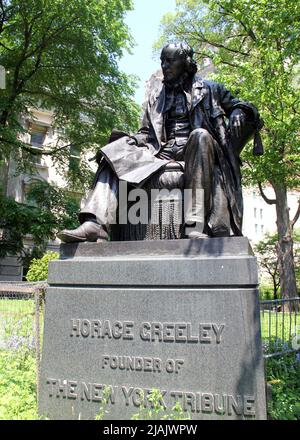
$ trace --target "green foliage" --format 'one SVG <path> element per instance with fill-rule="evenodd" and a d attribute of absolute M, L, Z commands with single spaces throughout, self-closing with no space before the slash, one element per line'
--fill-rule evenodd
<path fill-rule="evenodd" d="M 271 284 L 261 283 L 260 282 L 259 289 L 259 294 L 260 300 L 273 300 L 274 298 L 274 289 L 272 285 Z"/>
<path fill-rule="evenodd" d="M 15 352 L 4 350 L 0 350 L 0 420 L 30 420 L 37 419 L 36 382 L 36 366 L 35 357 L 32 352 L 21 350 Z"/>
<path fill-rule="evenodd" d="M 261 332 L 262 338 L 267 344 L 269 340 L 278 342 L 279 338 L 283 341 L 290 341 L 296 326 L 300 326 L 300 313 L 293 314 L 289 314 L 286 310 L 284 314 L 279 311 L 271 310 L 273 311 L 266 310 L 260 312 L 261 328 Z M 268 350 L 268 352 L 272 352 L 271 347 L 266 347 Z"/>
<path fill-rule="evenodd" d="M 144 394 L 141 392 L 141 403 L 139 408 L 139 412 L 133 415 L 131 419 L 134 420 L 190 420 L 190 416 L 184 412 L 179 402 L 176 402 L 171 411 L 172 412 L 168 412 L 163 401 L 163 396 L 159 389 L 152 389 L 149 395 L 145 398 Z"/>
<path fill-rule="evenodd" d="M 263 240 L 262 240 L 255 246 L 254 250 L 258 258 L 259 265 L 261 270 L 266 273 L 271 277 L 273 284 L 273 299 L 277 299 L 278 295 L 279 285 L 280 287 L 279 269 L 278 265 L 279 265 L 277 252 L 276 248 L 278 241 L 278 234 L 266 234 Z"/>
<path fill-rule="evenodd" d="M 172 408 L 171 412 L 167 412 L 166 408 L 163 402 L 163 398 L 162 394 L 159 390 L 154 388 L 149 394 L 146 399 L 142 390 L 140 396 L 140 402 L 139 412 L 135 414 L 131 417 L 131 420 L 190 420 L 190 417 L 183 410 L 179 402 L 177 402 Z M 105 387 L 103 392 L 102 403 L 98 413 L 95 418 L 95 420 L 103 420 L 106 413 L 109 414 L 109 410 L 108 405 L 111 393 L 111 387 Z M 148 402 L 145 404 L 146 400 Z"/>
<path fill-rule="evenodd" d="M 0 337 L 1 346 L 0 349 L 0 419 L 16 420 L 23 419 L 37 419 L 36 386 L 36 373 L 35 340 L 33 332 L 34 314 L 34 301 L 28 300 L 0 300 L 0 318 L 1 316 Z"/>
<path fill-rule="evenodd" d="M 31 262 L 26 277 L 27 281 L 35 282 L 36 281 L 46 281 L 48 278 L 48 269 L 49 261 L 53 260 L 58 259 L 59 255 L 58 253 L 49 251 L 41 258 L 39 259 L 34 258 Z"/>
<path fill-rule="evenodd" d="M 4 257 L 9 254 L 14 255 L 19 255 L 25 265 L 34 257 L 38 258 L 42 256 L 46 248 L 49 239 L 54 239 L 57 232 L 62 229 L 77 227 L 77 214 L 79 207 L 79 202 L 68 191 L 53 185 L 51 185 L 46 182 L 37 181 L 32 185 L 28 194 L 29 204 L 21 204 L 10 198 L 5 197 L 0 193 L 0 230 L 3 229 L 2 238 L 0 241 L 0 257 Z M 26 249 L 23 241 L 26 234 L 31 234 L 35 244 L 34 250 Z"/>
<path fill-rule="evenodd" d="M 6 90 L 0 90 L 0 157 L 8 159 L 12 156 L 18 163 L 18 172 L 28 170 L 32 154 L 38 154 L 18 135 L 29 133 L 28 129 L 20 120 L 20 114 L 23 120 L 32 119 L 32 111 L 37 108 L 53 110 L 53 126 L 57 128 L 64 127 L 64 133 L 60 135 L 57 143 L 48 145 L 44 154 L 49 154 L 55 162 L 55 166 L 63 173 L 69 164 L 70 154 L 70 144 L 76 147 L 81 153 L 81 163 L 77 171 L 68 176 L 79 185 L 87 184 L 88 165 L 84 159 L 84 153 L 88 150 L 96 150 L 106 143 L 112 128 L 116 127 L 128 131 L 137 129 L 139 109 L 132 99 L 135 82 L 134 78 L 127 76 L 119 70 L 117 63 L 125 50 L 130 50 L 133 43 L 127 27 L 124 22 L 124 14 L 132 8 L 132 0 L 26 0 L 5 0 L 1 2 L 0 17 L 0 64 L 6 68 Z"/>
<path fill-rule="evenodd" d="M 0 192 L 0 229 L 2 229 L 0 244 L 0 257 L 4 257 L 8 254 L 17 254 L 21 252 L 23 248 L 23 243 L 22 238 L 23 234 L 29 233 L 34 216 L 34 210 L 29 208 L 25 205 L 20 204 L 9 198 L 3 197 Z"/>
<path fill-rule="evenodd" d="M 24 357 L 28 351 L 29 355 L 35 348 L 35 344 L 36 340 L 34 334 L 34 328 L 35 306 L 34 300 L 20 300 L 12 301 L 11 299 L 5 300 L 2 299 L 0 303 L 0 309 L 1 321 L 0 334 L 1 348 L 4 348 L 18 354 L 23 353 Z"/>
<path fill-rule="evenodd" d="M 107 407 L 108 405 L 112 390 L 111 391 L 111 387 L 107 386 L 105 386 L 103 390 L 101 405 L 99 409 L 99 411 L 95 418 L 95 420 L 103 420 L 104 417 L 106 413 L 109 413 L 109 411 Z"/>
<path fill-rule="evenodd" d="M 278 183 L 291 187 L 299 186 L 300 156 L 300 138 L 299 134 L 300 118 L 300 88 L 297 80 L 300 58 L 300 4 L 298 0 L 264 0 L 257 2 L 250 0 L 178 0 L 175 12 L 165 17 L 162 24 L 162 36 L 157 46 L 166 41 L 176 38 L 189 42 L 196 52 L 201 67 L 204 57 L 210 57 L 216 69 L 214 78 L 222 82 L 236 95 L 255 104 L 260 111 L 265 123 L 265 127 L 262 132 L 265 149 L 265 155 L 259 158 L 252 156 L 250 146 L 244 150 L 243 158 L 247 163 L 243 173 L 245 178 L 249 183 L 264 182 Z"/>
<path fill-rule="evenodd" d="M 44 225 L 49 228 L 49 235 L 55 236 L 56 232 L 64 228 L 69 228 L 71 229 L 79 224 L 77 216 L 79 209 L 79 199 L 67 190 L 59 187 L 53 184 L 52 185 L 44 181 L 36 181 L 31 184 L 29 191 L 27 195 L 28 203 L 35 207 L 37 206 L 41 211 L 40 215 L 44 216 Z M 39 230 L 37 226 L 36 230 L 33 224 L 33 234 L 38 236 Z"/>
<path fill-rule="evenodd" d="M 269 404 L 268 411 L 272 419 L 285 420 L 300 420 L 300 354 L 286 354 L 283 356 L 276 358 L 269 358 L 266 363 L 267 382 L 272 385 L 272 400 Z"/>
<path fill-rule="evenodd" d="M 0 304 L 0 419 L 15 420 L 38 419 L 37 408 L 37 397 L 36 393 L 37 389 L 36 340 L 35 313 L 36 313 L 34 296 L 30 299 L 1 299 Z M 43 323 L 43 319 L 40 319 L 40 329 L 42 334 Z"/>
<path fill-rule="evenodd" d="M 278 244 L 278 234 L 274 233 L 272 234 L 268 233 L 259 243 L 255 245 L 254 250 L 257 256 L 260 268 L 264 273 L 268 274 L 272 281 L 273 285 L 273 298 L 267 298 L 270 287 L 261 287 L 261 293 L 264 293 L 263 297 L 266 299 L 277 299 L 279 294 L 280 279 L 279 268 L 278 254 L 277 250 Z M 293 241 L 294 259 L 296 271 L 296 278 L 299 287 L 300 279 L 300 272 L 299 268 L 300 256 L 300 230 L 296 228 L 293 232 Z"/>
<path fill-rule="evenodd" d="M 300 229 L 298 228 L 296 229 L 294 229 L 293 233 L 294 253 L 295 268 L 295 272 L 297 283 L 298 289 L 300 289 Z"/>

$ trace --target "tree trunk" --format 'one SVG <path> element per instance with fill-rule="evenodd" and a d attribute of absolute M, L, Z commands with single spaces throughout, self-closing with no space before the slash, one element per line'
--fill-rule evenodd
<path fill-rule="evenodd" d="M 273 299 L 276 300 L 278 299 L 277 293 L 278 289 L 276 277 L 276 274 L 273 278 Z"/>
<path fill-rule="evenodd" d="M 277 228 L 278 230 L 278 243 L 277 250 L 279 263 L 280 283 L 281 294 L 283 298 L 291 298 L 297 296 L 297 290 L 293 252 L 293 243 L 292 232 L 290 223 L 289 210 L 287 202 L 287 190 L 285 184 L 275 184 L 273 185 L 276 196 Z"/>

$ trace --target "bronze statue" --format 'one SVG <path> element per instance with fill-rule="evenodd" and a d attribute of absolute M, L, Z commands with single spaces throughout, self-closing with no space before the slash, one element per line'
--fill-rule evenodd
<path fill-rule="evenodd" d="M 181 166 L 184 173 L 184 188 L 194 191 L 203 189 L 203 203 L 193 202 L 193 208 L 187 211 L 185 223 L 194 225 L 193 231 L 186 235 L 190 238 L 198 238 L 207 236 L 218 236 L 241 235 L 243 208 L 239 154 L 250 138 L 254 136 L 254 154 L 263 154 L 259 132 L 263 123 L 256 108 L 251 104 L 237 99 L 221 84 L 203 79 L 196 74 L 197 66 L 193 58 L 193 50 L 184 43 L 167 44 L 161 51 L 161 64 L 163 75 L 163 81 L 158 81 L 150 94 L 141 129 L 136 135 L 113 134 L 108 145 L 100 150 L 101 157 L 93 188 L 84 207 L 79 214 L 80 226 L 74 230 L 64 230 L 58 235 L 64 242 L 95 241 L 107 240 L 118 209 L 118 193 L 119 181 L 125 181 L 134 186 L 141 187 L 154 175 L 169 164 L 175 162 Z"/>

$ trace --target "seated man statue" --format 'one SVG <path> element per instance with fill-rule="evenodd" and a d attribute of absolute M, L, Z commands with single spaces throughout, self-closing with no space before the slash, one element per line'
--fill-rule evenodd
<path fill-rule="evenodd" d="M 186 210 L 185 225 L 194 225 L 185 236 L 189 238 L 196 238 L 208 236 L 220 236 L 241 235 L 243 208 L 239 154 L 250 138 L 254 136 L 254 154 L 262 154 L 262 146 L 259 131 L 263 125 L 257 110 L 253 105 L 236 98 L 221 84 L 203 79 L 197 75 L 197 65 L 193 58 L 193 49 L 183 43 L 173 43 L 165 46 L 161 53 L 162 81 L 157 81 L 150 93 L 141 129 L 134 135 L 125 135 L 111 142 L 100 150 L 101 158 L 93 189 L 79 215 L 80 225 L 76 230 L 64 230 L 57 235 L 65 242 L 96 241 L 107 240 L 118 209 L 118 199 L 119 181 L 125 181 L 136 187 L 142 187 L 149 178 L 164 167 L 170 162 L 184 163 L 184 188 L 192 190 L 194 195 L 198 189 L 202 191 L 202 202 L 192 197 L 192 208 Z"/>

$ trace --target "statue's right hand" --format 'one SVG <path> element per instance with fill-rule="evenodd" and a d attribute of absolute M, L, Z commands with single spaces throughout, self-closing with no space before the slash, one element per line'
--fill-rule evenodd
<path fill-rule="evenodd" d="M 237 138 L 241 137 L 242 133 L 242 130 L 245 124 L 246 116 L 244 112 L 240 109 L 238 108 L 234 110 L 233 111 L 230 116 L 229 121 L 230 128 L 232 135 L 236 137 Z"/>

